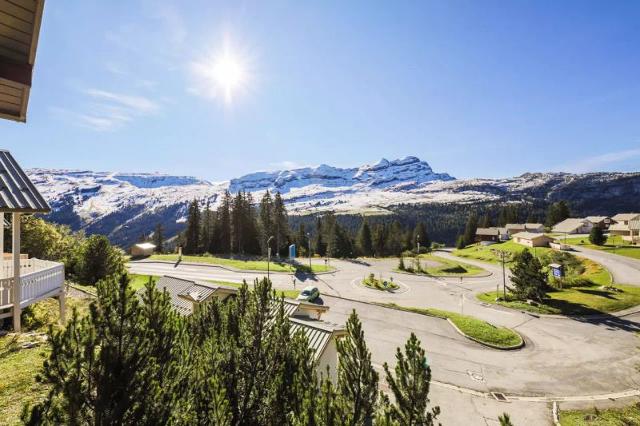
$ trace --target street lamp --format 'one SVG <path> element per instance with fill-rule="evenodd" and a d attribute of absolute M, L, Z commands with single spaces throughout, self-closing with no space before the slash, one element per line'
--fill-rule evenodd
<path fill-rule="evenodd" d="M 420 235 L 418 235 L 416 236 L 417 252 L 418 257 L 420 254 Z"/>
<path fill-rule="evenodd" d="M 274 236 L 270 236 L 267 240 L 267 246 L 268 258 L 267 273 L 267 277 L 270 282 L 270 264 L 271 250 L 270 243 Z"/>

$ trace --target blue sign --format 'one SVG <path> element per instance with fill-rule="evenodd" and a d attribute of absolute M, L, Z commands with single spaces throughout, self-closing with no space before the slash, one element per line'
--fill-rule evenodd
<path fill-rule="evenodd" d="M 562 270 L 559 268 L 553 268 L 553 276 L 559 278 L 563 277 L 562 276 Z"/>

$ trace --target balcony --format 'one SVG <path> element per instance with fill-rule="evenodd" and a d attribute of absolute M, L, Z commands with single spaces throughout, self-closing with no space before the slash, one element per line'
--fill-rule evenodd
<path fill-rule="evenodd" d="M 64 265 L 60 263 L 33 258 L 30 259 L 20 258 L 20 307 L 23 308 L 45 298 L 62 296 L 64 293 Z M 14 304 L 14 280 L 13 261 L 0 261 L 0 319 L 12 316 L 12 311 Z"/>

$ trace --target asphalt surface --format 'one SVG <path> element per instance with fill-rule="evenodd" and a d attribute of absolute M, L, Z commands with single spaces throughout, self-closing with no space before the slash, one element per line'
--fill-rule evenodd
<path fill-rule="evenodd" d="M 483 304 L 475 299 L 475 293 L 502 288 L 502 269 L 497 265 L 463 259 L 491 272 L 490 276 L 475 278 L 438 278 L 403 274 L 392 271 L 397 265 L 397 260 L 330 261 L 338 269 L 333 273 L 314 276 L 273 273 L 269 276 L 277 289 L 293 289 L 295 280 L 298 291 L 309 284 L 320 288 L 323 303 L 331 307 L 322 319 L 343 324 L 354 308 L 361 318 L 374 363 L 380 368 L 385 361 L 393 366 L 396 348 L 403 346 L 411 332 L 415 333 L 427 351 L 434 381 L 443 385 L 434 387 L 435 395 L 458 395 L 461 401 L 476 401 L 467 408 L 486 419 L 483 424 L 490 424 L 496 416 L 489 411 L 500 409 L 501 403 L 486 397 L 491 392 L 501 392 L 515 397 L 584 398 L 594 395 L 613 394 L 640 388 L 640 375 L 636 367 L 640 362 L 639 340 L 635 333 L 640 330 L 640 314 L 632 314 L 622 318 L 606 315 L 593 320 L 539 317 L 524 313 Z M 481 318 L 493 324 L 513 328 L 525 338 L 526 347 L 516 351 L 502 351 L 491 349 L 460 336 L 445 320 L 394 310 L 371 304 L 371 302 L 393 302 L 403 306 L 432 307 L 466 314 Z M 213 266 L 143 262 L 130 263 L 131 272 L 158 275 L 171 275 L 194 279 L 241 282 L 244 278 L 249 282 L 264 277 L 266 273 L 236 272 Z M 604 264 L 612 273 L 616 282 L 640 285 L 640 262 L 601 252 L 580 249 L 580 255 Z M 370 273 L 393 279 L 401 287 L 397 293 L 387 293 L 363 287 L 358 282 Z M 548 404 L 532 403 L 519 405 L 520 418 L 548 419 Z M 486 407 L 489 412 L 485 413 L 479 407 Z M 444 257 L 451 257 L 446 253 L 437 253 Z"/>

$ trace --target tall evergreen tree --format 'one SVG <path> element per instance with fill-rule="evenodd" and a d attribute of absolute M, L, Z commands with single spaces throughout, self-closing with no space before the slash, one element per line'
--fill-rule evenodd
<path fill-rule="evenodd" d="M 306 234 L 306 230 L 305 226 L 302 221 L 299 225 L 297 233 L 296 232 L 295 242 L 299 256 L 305 256 L 310 255 L 309 251 L 310 241 Z"/>
<path fill-rule="evenodd" d="M 558 202 L 553 203 L 548 207 L 546 220 L 545 223 L 549 228 L 560 222 L 570 217 L 570 210 L 568 205 L 566 201 L 563 200 Z"/>
<path fill-rule="evenodd" d="M 215 249 L 214 239 L 215 231 L 215 212 L 211 210 L 210 203 L 208 200 L 203 211 L 201 221 L 202 221 L 201 240 L 201 250 L 204 252 L 214 253 Z"/>
<path fill-rule="evenodd" d="M 189 205 L 187 221 L 187 227 L 185 233 L 185 245 L 183 249 L 185 254 L 196 254 L 200 253 L 201 245 L 201 215 L 198 201 L 195 198 Z"/>
<path fill-rule="evenodd" d="M 371 256 L 373 253 L 373 246 L 372 239 L 371 230 L 368 223 L 366 219 L 364 219 L 359 230 L 357 240 L 357 246 L 359 254 L 366 256 Z"/>
<path fill-rule="evenodd" d="M 402 226 L 399 221 L 395 220 L 391 223 L 389 229 L 386 243 L 385 254 L 396 256 L 401 255 L 404 247 L 404 232 Z"/>
<path fill-rule="evenodd" d="M 313 245 L 315 251 L 318 255 L 322 256 L 326 256 L 326 243 L 324 237 L 323 239 L 324 231 L 322 219 L 319 216 L 316 221 L 316 230 L 315 241 Z"/>
<path fill-rule="evenodd" d="M 467 222 L 465 226 L 464 235 L 464 241 L 465 245 L 471 245 L 475 240 L 475 236 L 477 229 L 478 225 L 478 221 L 476 213 L 471 213 L 468 218 Z"/>
<path fill-rule="evenodd" d="M 273 230 L 276 249 L 276 253 L 280 254 L 281 250 L 286 244 L 288 238 L 289 232 L 287 212 L 282 198 L 280 192 L 275 193 L 273 205 Z"/>
<path fill-rule="evenodd" d="M 171 417 L 174 399 L 178 384 L 174 379 L 184 347 L 181 343 L 183 335 L 181 321 L 170 305 L 168 295 L 159 293 L 151 283 L 147 286 L 141 303 L 128 284 L 127 274 L 123 274 L 119 279 L 112 277 L 99 283 L 96 301 L 91 304 L 88 317 L 81 318 L 75 309 L 67 326 L 59 330 L 51 329 L 51 350 L 39 379 L 49 390 L 45 399 L 23 415 L 24 422 L 29 425 L 50 424 L 84 425 L 143 424 L 166 424 Z"/>
<path fill-rule="evenodd" d="M 547 282 L 547 275 L 543 270 L 539 260 L 531 254 L 529 250 L 526 249 L 516 256 L 514 264 L 512 268 L 512 275 L 511 280 L 513 287 L 511 290 L 515 297 L 521 300 L 531 299 L 540 301 L 546 296 Z"/>
<path fill-rule="evenodd" d="M 607 239 L 604 234 L 602 229 L 598 226 L 594 226 L 590 232 L 589 237 L 589 241 L 593 244 L 599 246 L 600 246 L 604 245 Z"/>
<path fill-rule="evenodd" d="M 387 363 L 383 365 L 386 375 L 386 380 L 394 397 L 395 403 L 387 404 L 388 416 L 400 425 L 412 426 L 417 424 L 426 426 L 433 425 L 436 418 L 440 411 L 439 406 L 428 410 L 429 398 L 428 398 L 431 376 L 431 371 L 426 358 L 425 352 L 415 334 L 413 332 L 405 345 L 404 354 L 398 347 L 396 355 L 396 361 L 395 374 L 392 373 Z"/>
<path fill-rule="evenodd" d="M 155 252 L 158 253 L 164 253 L 164 229 L 161 223 L 158 223 L 155 228 L 153 236 L 153 243 L 156 247 L 155 248 Z"/>
<path fill-rule="evenodd" d="M 93 285 L 111 275 L 118 274 L 124 270 L 124 260 L 121 251 L 117 248 L 111 245 L 107 237 L 102 235 L 92 235 L 82 242 L 77 252 L 74 269 L 76 281 L 84 284 Z"/>
<path fill-rule="evenodd" d="M 413 242 L 415 246 L 419 242 L 421 248 L 429 249 L 431 244 L 430 238 L 428 234 L 426 226 L 424 222 L 418 222 L 415 227 L 413 233 Z"/>
<path fill-rule="evenodd" d="M 346 324 L 347 333 L 346 337 L 337 341 L 337 347 L 339 355 L 338 383 L 337 384 L 338 394 L 341 404 L 343 424 L 352 425 L 366 425 L 372 423 L 376 407 L 378 391 L 378 374 L 374 369 L 371 362 L 371 354 L 367 347 L 364 337 L 364 332 L 360 321 L 354 309 Z"/>
<path fill-rule="evenodd" d="M 273 234 L 274 229 L 273 206 L 273 201 L 270 193 L 267 189 L 260 202 L 259 215 L 260 243 L 262 250 L 262 254 L 266 256 L 267 254 L 267 241 Z M 272 241 L 271 245 L 272 251 L 275 245 Z"/>
<path fill-rule="evenodd" d="M 372 237 L 373 251 L 376 256 L 381 257 L 385 255 L 386 251 L 388 236 L 388 230 L 387 226 L 383 223 L 378 223 L 373 227 Z"/>
<path fill-rule="evenodd" d="M 225 254 L 231 253 L 232 242 L 231 233 L 231 207 L 232 201 L 231 196 L 228 190 L 226 190 L 222 198 L 221 203 L 217 210 L 216 233 L 217 239 L 216 237 L 217 250 L 215 251 Z"/>

